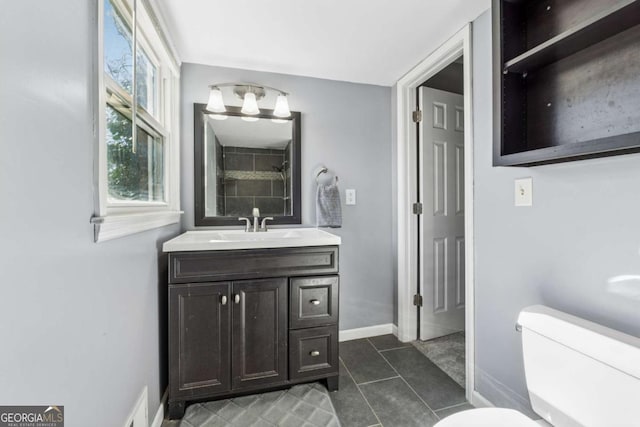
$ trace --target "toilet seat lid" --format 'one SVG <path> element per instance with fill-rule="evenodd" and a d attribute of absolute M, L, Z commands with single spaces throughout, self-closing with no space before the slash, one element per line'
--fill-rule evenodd
<path fill-rule="evenodd" d="M 445 418 L 436 424 L 434 427 L 468 427 L 475 426 L 498 427 L 540 427 L 539 424 L 529 418 L 516 410 L 500 408 L 478 408 L 459 412 Z"/>

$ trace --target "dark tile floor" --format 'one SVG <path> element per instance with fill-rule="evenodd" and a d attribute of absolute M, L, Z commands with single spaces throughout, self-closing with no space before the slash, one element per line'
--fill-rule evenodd
<path fill-rule="evenodd" d="M 401 427 L 422 426 L 432 426 L 441 419 L 458 411 L 470 409 L 471 405 L 466 402 L 464 389 L 414 347 L 409 343 L 401 343 L 392 335 L 386 335 L 371 338 L 349 341 L 340 343 L 340 390 L 329 394 L 343 427 L 395 426 Z"/>
<path fill-rule="evenodd" d="M 329 393 L 342 427 L 410 427 L 414 426 L 427 427 L 432 426 L 441 419 L 456 412 L 472 408 L 470 404 L 466 402 L 464 389 L 410 343 L 401 343 L 393 334 L 344 342 L 340 343 L 340 366 L 339 391 Z M 180 425 L 180 421 L 165 421 L 162 427 L 176 427 Z M 213 425 L 205 423 L 201 425 Z"/>

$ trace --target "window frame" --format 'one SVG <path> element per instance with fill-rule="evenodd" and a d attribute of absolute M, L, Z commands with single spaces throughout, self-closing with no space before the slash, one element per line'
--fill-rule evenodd
<path fill-rule="evenodd" d="M 154 137 L 158 137 L 162 138 L 163 150 L 163 184 L 166 188 L 168 178 L 167 169 L 169 166 L 166 154 L 166 144 L 169 134 L 163 125 L 155 118 L 143 108 L 138 108 L 136 112 L 136 127 L 141 129 Z M 165 188 L 163 201 L 122 200 L 116 200 L 109 198 L 108 189 L 108 178 L 106 185 L 107 197 L 106 203 L 108 211 L 118 212 L 124 208 L 149 207 L 168 207 L 167 198 L 168 194 Z M 105 75 L 105 92 L 113 94 L 120 99 L 127 107 L 132 104 L 132 96 L 124 91 L 118 83 L 113 80 L 110 76 Z M 128 118 L 132 113 L 120 109 L 106 101 L 103 107 L 106 109 L 107 105 L 119 113 Z M 105 121 L 105 144 L 106 142 L 106 119 Z"/>
<path fill-rule="evenodd" d="M 113 5 L 132 32 L 132 55 L 137 55 L 136 45 L 142 49 L 145 55 L 156 68 L 155 81 L 158 95 L 154 97 L 154 116 L 139 105 L 130 113 L 136 115 L 135 126 L 163 138 L 164 201 L 121 201 L 109 200 L 108 191 L 106 125 L 107 92 L 114 93 L 126 103 L 134 101 L 135 93 L 129 94 L 104 71 L 104 2 L 110 0 L 98 0 L 97 25 L 98 32 L 95 65 L 97 100 L 94 119 L 97 128 L 96 155 L 94 159 L 95 210 L 91 222 L 94 226 L 94 241 L 100 242 L 179 222 L 181 213 L 180 209 L 179 130 L 180 63 L 157 18 L 148 2 L 144 0 L 112 0 Z M 134 18 L 137 24 L 135 30 L 133 24 Z M 136 84 L 133 78 L 132 85 Z"/>

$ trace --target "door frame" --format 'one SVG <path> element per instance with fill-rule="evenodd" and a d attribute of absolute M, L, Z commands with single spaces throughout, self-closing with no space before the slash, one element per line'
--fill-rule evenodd
<path fill-rule="evenodd" d="M 398 337 L 403 343 L 417 338 L 417 314 L 413 302 L 413 296 L 417 281 L 418 268 L 417 249 L 418 245 L 417 226 L 411 205 L 416 201 L 418 172 L 417 167 L 418 162 L 416 150 L 417 128 L 411 117 L 416 105 L 416 88 L 443 69 L 460 56 L 464 56 L 463 70 L 464 86 L 464 117 L 465 227 L 465 312 L 466 394 L 467 400 L 471 401 L 474 389 L 475 347 L 474 342 L 474 259 L 473 152 L 473 143 L 472 28 L 473 24 L 469 23 L 448 40 L 397 82 L 396 101 L 396 122 L 397 126 L 396 143 L 397 190 L 396 194 L 397 222 L 397 269 Z"/>

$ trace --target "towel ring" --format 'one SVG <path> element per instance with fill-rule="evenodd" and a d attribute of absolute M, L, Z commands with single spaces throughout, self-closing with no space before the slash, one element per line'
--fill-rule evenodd
<path fill-rule="evenodd" d="M 315 179 L 316 179 L 316 183 L 319 184 L 319 180 L 320 175 L 327 173 L 328 173 L 328 167 L 327 169 L 324 165 L 317 170 L 317 171 Z M 338 176 L 334 176 L 334 180 L 336 184 L 337 183 L 339 179 Z"/>

